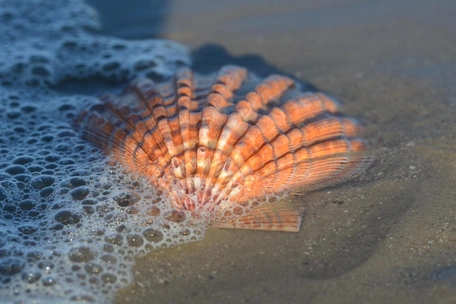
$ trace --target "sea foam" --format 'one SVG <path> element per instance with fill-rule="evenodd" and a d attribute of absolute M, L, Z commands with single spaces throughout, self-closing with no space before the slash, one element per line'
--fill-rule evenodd
<path fill-rule="evenodd" d="M 72 127 L 73 119 L 84 105 L 96 102 L 97 97 L 65 94 L 56 91 L 63 80 L 100 78 L 120 82 L 139 76 L 166 78 L 173 74 L 176 68 L 190 63 L 185 47 L 173 42 L 161 40 L 129 41 L 100 35 L 96 12 L 80 0 L 2 0 L 0 4 L 0 251 L 0 303 L 106 303 L 112 301 L 116 291 L 132 282 L 132 268 L 135 256 L 147 253 L 151 249 L 197 240 L 203 237 L 206 226 L 186 219 L 174 220 L 166 195 L 158 193 L 144 178 L 132 176 L 103 156 L 99 150 L 83 141 Z"/>

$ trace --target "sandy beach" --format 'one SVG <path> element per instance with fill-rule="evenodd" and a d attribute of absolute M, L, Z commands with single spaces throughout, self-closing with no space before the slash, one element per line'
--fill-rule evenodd
<path fill-rule="evenodd" d="M 110 2 L 101 0 L 87 1 L 99 11 L 104 34 L 128 39 L 163 38 L 177 41 L 189 46 L 197 71 L 209 71 L 228 63 L 243 65 L 263 76 L 273 73 L 289 74 L 307 85 L 335 96 L 343 102 L 345 115 L 358 118 L 365 126 L 365 135 L 370 141 L 376 162 L 366 174 L 350 183 L 298 197 L 289 198 L 290 203 L 304 206 L 306 211 L 300 233 L 290 233 L 211 229 L 204 240 L 174 248 L 155 251 L 137 261 L 134 284 L 118 293 L 115 303 L 456 303 L 456 121 L 456 1 L 399 0 L 375 1 L 350 0 L 226 1 L 195 0 Z"/>

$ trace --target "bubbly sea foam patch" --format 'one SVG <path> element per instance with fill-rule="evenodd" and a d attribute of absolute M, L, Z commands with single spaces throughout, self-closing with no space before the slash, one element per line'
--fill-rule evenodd
<path fill-rule="evenodd" d="M 125 173 L 122 168 L 110 163 L 98 150 L 81 139 L 71 124 L 83 105 L 96 102 L 96 96 L 63 96 L 52 90 L 63 80 L 96 77 L 119 81 L 125 81 L 137 76 L 167 77 L 173 74 L 177 67 L 190 64 L 185 47 L 172 42 L 159 40 L 127 41 L 97 34 L 99 26 L 95 12 L 80 0 L 2 0 L 0 7 L 0 303 L 106 303 L 112 301 L 116 291 L 132 282 L 131 270 L 135 257 L 154 248 L 182 243 L 202 238 L 206 227 L 185 218 L 175 218 L 165 195 L 158 193 L 146 180 Z"/>
<path fill-rule="evenodd" d="M 114 80 L 121 80 L 138 76 L 171 76 L 178 66 L 189 65 L 189 60 L 185 47 L 173 42 L 162 40 L 127 41 L 112 37 L 106 37 L 96 33 L 100 27 L 95 10 L 79 0 L 1 0 L 0 5 L 0 76 L 3 85 L 15 85 L 19 83 L 32 84 L 49 84 L 56 85 L 64 78 L 85 78 L 93 76 L 103 77 Z"/>

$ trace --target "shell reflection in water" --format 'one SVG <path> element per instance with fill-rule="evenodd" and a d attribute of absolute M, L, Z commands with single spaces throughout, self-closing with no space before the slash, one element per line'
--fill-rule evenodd
<path fill-rule="evenodd" d="M 95 144 L 132 171 L 148 177 L 154 185 L 168 195 L 176 210 L 212 210 L 216 207 L 221 210 L 244 205 L 253 200 L 257 201 L 278 193 L 303 194 L 310 191 L 349 180 L 364 172 L 373 160 L 366 152 L 366 143 L 358 137 L 360 128 L 357 122 L 338 113 L 338 102 L 322 93 L 301 92 L 295 82 L 288 77 L 273 75 L 260 80 L 241 67 L 225 66 L 216 74 L 203 76 L 195 74 L 188 68 L 181 69 L 170 82 L 158 84 L 149 79 L 138 79 L 132 82 L 124 94 L 118 96 L 106 95 L 101 98 L 102 102 L 83 112 L 78 119 L 84 138 Z M 250 214 L 244 215 L 232 223 L 216 223 L 217 226 L 292 231 L 298 230 L 301 219 L 300 211 L 259 207 Z"/>

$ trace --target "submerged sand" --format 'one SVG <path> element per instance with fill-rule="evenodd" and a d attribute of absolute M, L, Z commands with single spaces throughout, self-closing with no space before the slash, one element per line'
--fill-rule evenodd
<path fill-rule="evenodd" d="M 344 104 L 344 113 L 360 119 L 365 125 L 377 161 L 368 173 L 353 182 L 290 199 L 293 203 L 305 206 L 306 212 L 300 233 L 288 233 L 211 229 L 203 241 L 174 248 L 156 251 L 137 261 L 134 284 L 118 293 L 115 303 L 456 303 L 456 59 L 456 1 L 399 0 L 373 1 L 346 0 L 234 1 L 187 0 L 165 1 L 131 1 L 114 4 L 110 1 L 88 1 L 100 10 L 105 33 L 126 38 L 149 38 L 157 35 L 189 45 L 193 53 L 196 68 L 203 71 L 227 63 L 243 64 L 260 74 L 281 73 L 293 76 L 339 98 Z"/>

